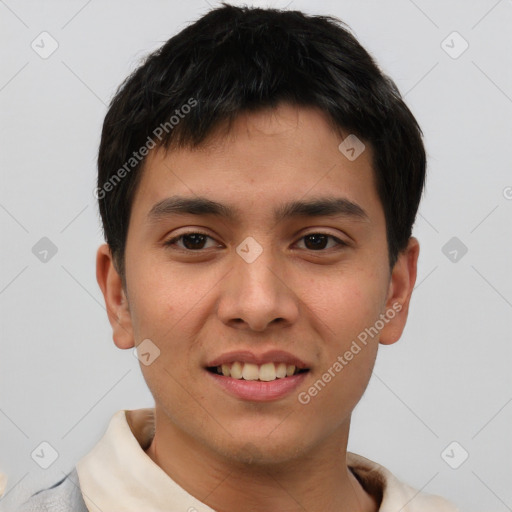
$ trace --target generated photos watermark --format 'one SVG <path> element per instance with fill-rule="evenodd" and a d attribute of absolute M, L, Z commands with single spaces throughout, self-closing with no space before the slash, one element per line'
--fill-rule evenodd
<path fill-rule="evenodd" d="M 358 334 L 357 339 L 352 341 L 351 346 L 342 355 L 338 355 L 333 364 L 324 372 L 320 378 L 305 391 L 298 393 L 298 400 L 301 404 L 305 405 L 309 404 L 312 398 L 318 395 L 326 386 L 330 382 L 342 371 L 367 344 L 369 340 L 377 336 L 380 332 L 402 309 L 402 304 L 395 302 L 392 307 L 387 309 L 385 313 L 381 313 L 378 320 L 370 327 L 366 328 Z"/>
<path fill-rule="evenodd" d="M 94 195 L 96 199 L 101 199 L 105 198 L 107 193 L 111 192 L 121 181 L 129 173 L 148 155 L 150 150 L 156 147 L 162 140 L 165 134 L 170 133 L 180 122 L 198 103 L 196 99 L 192 97 L 178 109 L 175 109 L 175 115 L 170 116 L 169 120 L 161 124 L 153 130 L 152 134 L 147 137 L 146 141 L 138 150 L 133 152 L 131 157 L 100 187 L 97 187 L 94 191 Z"/>

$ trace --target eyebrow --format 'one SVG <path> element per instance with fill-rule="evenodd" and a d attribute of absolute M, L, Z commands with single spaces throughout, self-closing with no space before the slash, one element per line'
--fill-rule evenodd
<path fill-rule="evenodd" d="M 370 220 L 368 215 L 361 206 L 345 198 L 322 197 L 304 201 L 291 201 L 280 206 L 274 210 L 274 219 L 276 223 L 292 218 L 301 217 L 343 217 L 366 221 Z M 150 222 L 155 222 L 174 215 L 212 215 L 232 221 L 240 218 L 239 211 L 231 207 L 204 197 L 193 197 L 174 196 L 164 199 L 155 204 L 149 212 L 147 217 Z"/>

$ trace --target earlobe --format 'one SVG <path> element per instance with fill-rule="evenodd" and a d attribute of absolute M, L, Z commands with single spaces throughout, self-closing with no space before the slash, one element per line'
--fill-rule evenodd
<path fill-rule="evenodd" d="M 417 269 L 417 264 L 419 253 L 419 243 L 416 238 L 411 237 L 406 248 L 400 253 L 392 271 L 384 313 L 386 316 L 387 321 L 380 334 L 380 344 L 392 344 L 399 340 L 405 327 L 408 315 L 409 306 L 413 289 L 416 281 Z"/>
<path fill-rule="evenodd" d="M 96 262 L 96 276 L 98 284 L 103 294 L 107 311 L 108 318 L 113 330 L 113 338 L 114 342 L 118 348 L 125 349 L 134 347 L 134 342 L 130 310 L 128 300 L 123 285 L 121 277 L 115 267 L 110 249 L 107 244 L 103 244 L 98 248 Z"/>

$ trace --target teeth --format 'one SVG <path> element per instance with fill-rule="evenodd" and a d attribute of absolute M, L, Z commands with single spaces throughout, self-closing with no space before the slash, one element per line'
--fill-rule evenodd
<path fill-rule="evenodd" d="M 279 363 L 277 366 L 276 370 L 276 374 L 277 378 L 282 378 L 286 377 L 287 371 L 287 365 L 284 363 Z"/>
<path fill-rule="evenodd" d="M 260 366 L 259 371 L 259 380 L 266 381 L 272 381 L 276 379 L 276 371 L 274 363 L 267 363 Z"/>
<path fill-rule="evenodd" d="M 242 363 L 238 362 L 234 362 L 231 367 L 230 374 L 231 377 L 237 379 L 241 379 L 243 375 L 243 367 Z"/>
<path fill-rule="evenodd" d="M 230 364 L 223 364 L 216 368 L 218 374 L 228 377 L 253 381 L 258 380 L 267 382 L 291 376 L 299 372 L 295 365 L 288 365 L 285 363 L 274 363 L 272 362 L 261 365 L 257 365 L 252 363 L 237 362 Z"/>
<path fill-rule="evenodd" d="M 259 376 L 259 370 L 258 365 L 247 363 L 245 363 L 243 367 L 242 374 L 243 379 L 246 380 L 258 380 Z"/>

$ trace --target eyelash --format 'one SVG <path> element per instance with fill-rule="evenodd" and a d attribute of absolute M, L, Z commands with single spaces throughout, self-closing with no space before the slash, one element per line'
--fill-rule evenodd
<path fill-rule="evenodd" d="M 215 239 L 206 233 L 199 231 L 189 231 L 181 234 L 168 240 L 164 244 L 165 247 L 172 246 L 178 241 L 184 237 L 190 235 L 201 235 L 213 240 Z M 349 245 L 349 244 L 338 238 L 334 236 L 327 233 L 319 232 L 312 232 L 306 234 L 299 238 L 299 240 L 302 240 L 309 236 L 316 235 L 322 235 L 327 237 L 332 240 L 336 241 L 338 248 L 345 247 Z M 180 250 L 192 253 L 199 253 L 207 249 L 201 249 L 195 250 L 179 247 Z M 309 251 L 314 252 L 325 252 L 328 250 L 333 248 L 325 249 L 313 250 L 309 249 Z M 304 250 L 308 250 L 307 248 Z"/>

